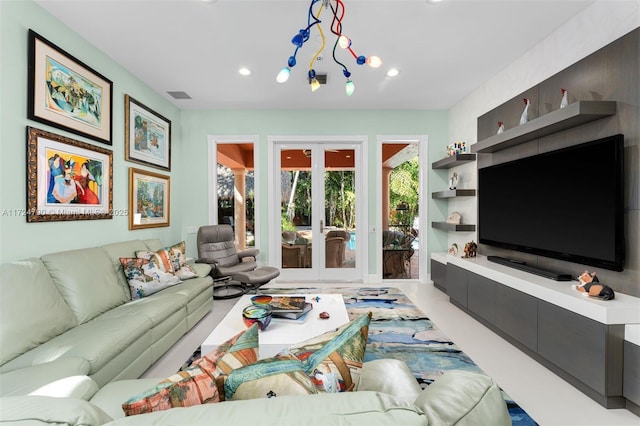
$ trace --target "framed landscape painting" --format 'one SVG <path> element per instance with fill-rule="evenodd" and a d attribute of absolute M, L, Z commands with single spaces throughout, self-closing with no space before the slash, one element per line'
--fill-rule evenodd
<path fill-rule="evenodd" d="M 138 229 L 170 226 L 170 177 L 155 173 L 130 167 L 129 180 L 129 229 Z"/>
<path fill-rule="evenodd" d="M 151 166 L 170 171 L 171 159 L 171 121 L 162 116 L 129 96 L 125 94 L 125 160 Z"/>
<path fill-rule="evenodd" d="M 33 31 L 29 29 L 29 39 L 28 118 L 111 145 L 112 135 L 112 94 L 113 82 Z"/>
<path fill-rule="evenodd" d="M 109 219 L 113 218 L 112 197 L 112 152 L 108 150 L 35 128 L 27 127 L 27 222 L 65 221 L 74 220 Z"/>

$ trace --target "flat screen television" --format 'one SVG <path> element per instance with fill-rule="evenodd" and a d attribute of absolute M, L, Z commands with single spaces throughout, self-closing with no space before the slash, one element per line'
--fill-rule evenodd
<path fill-rule="evenodd" d="M 624 256 L 624 142 L 623 135 L 616 135 L 574 146 L 479 169 L 478 174 L 478 241 L 483 244 L 544 256 L 616 271 L 623 270 Z"/>

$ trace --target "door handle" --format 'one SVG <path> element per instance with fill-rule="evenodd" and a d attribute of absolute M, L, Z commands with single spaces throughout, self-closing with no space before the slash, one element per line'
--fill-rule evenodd
<path fill-rule="evenodd" d="M 323 220 L 320 220 L 320 232 L 323 233 Z"/>

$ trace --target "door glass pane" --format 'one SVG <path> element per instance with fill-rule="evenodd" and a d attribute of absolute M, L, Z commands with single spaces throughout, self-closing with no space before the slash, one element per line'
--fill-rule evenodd
<path fill-rule="evenodd" d="M 249 143 L 217 144 L 217 204 L 218 210 L 217 215 L 219 224 L 228 224 L 233 226 L 237 249 L 242 249 L 255 245 L 254 230 L 255 217 L 254 204 L 254 177 L 253 144 Z"/>
<path fill-rule="evenodd" d="M 356 195 L 355 172 L 355 151 L 351 149 L 325 149 L 324 191 L 325 216 L 323 233 L 325 240 L 325 249 L 324 264 L 325 268 L 356 268 L 356 262 Z"/>
<path fill-rule="evenodd" d="M 382 206 L 383 216 L 382 220 L 383 270 L 383 279 L 398 279 L 419 278 L 419 264 L 418 241 L 419 236 L 418 221 L 419 213 L 418 209 L 419 199 L 419 146 L 414 143 L 384 143 L 382 149 L 383 180 L 382 185 Z"/>
<path fill-rule="evenodd" d="M 281 159 L 280 179 L 281 183 L 281 226 L 282 268 L 312 268 L 311 258 L 312 254 L 311 226 L 312 222 L 312 198 L 311 150 L 295 149 L 285 149 L 280 151 Z"/>

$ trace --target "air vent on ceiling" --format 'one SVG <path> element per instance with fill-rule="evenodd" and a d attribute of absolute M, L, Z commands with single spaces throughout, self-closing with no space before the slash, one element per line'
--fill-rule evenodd
<path fill-rule="evenodd" d="M 191 99 L 191 98 L 186 92 L 182 91 L 168 91 L 167 93 L 175 99 Z"/>

